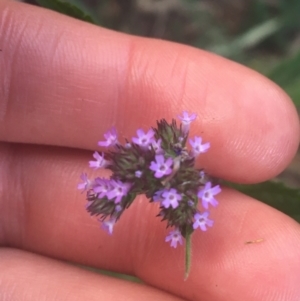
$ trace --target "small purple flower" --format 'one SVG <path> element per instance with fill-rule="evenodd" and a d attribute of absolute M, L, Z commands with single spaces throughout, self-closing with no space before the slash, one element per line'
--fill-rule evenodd
<path fill-rule="evenodd" d="M 198 227 L 199 228 L 203 231 L 205 231 L 207 230 L 207 226 L 212 228 L 214 221 L 208 218 L 209 212 L 205 211 L 207 212 L 200 213 L 196 213 L 194 216 L 194 220 L 195 220 L 193 224 L 193 228 L 195 231 Z"/>
<path fill-rule="evenodd" d="M 78 184 L 77 189 L 82 190 L 88 190 L 90 187 L 92 183 L 88 178 L 86 173 L 82 173 L 80 177 L 82 181 L 82 182 Z"/>
<path fill-rule="evenodd" d="M 168 190 L 164 190 L 164 191 L 162 194 L 163 201 L 162 202 L 163 207 L 168 208 L 171 206 L 174 209 L 178 207 L 179 203 L 179 202 L 182 198 L 182 195 L 178 193 L 176 189 L 172 188 Z"/>
<path fill-rule="evenodd" d="M 183 111 L 182 116 L 179 115 L 178 117 L 182 122 L 183 125 L 189 125 L 190 123 L 196 119 L 197 115 L 198 114 L 192 113 L 190 116 L 189 113 L 187 111 Z"/>
<path fill-rule="evenodd" d="M 141 178 L 141 177 L 143 173 L 142 171 L 138 170 L 136 172 L 135 170 L 135 175 L 137 178 Z"/>
<path fill-rule="evenodd" d="M 200 180 L 204 180 L 206 174 L 205 174 L 204 170 L 201 170 L 199 173 Z"/>
<path fill-rule="evenodd" d="M 93 156 L 95 160 L 96 161 L 89 161 L 89 167 L 96 170 L 97 169 L 102 168 L 107 166 L 108 162 L 108 161 L 104 159 L 104 154 L 100 155 L 98 152 L 94 152 Z"/>
<path fill-rule="evenodd" d="M 211 182 L 207 182 L 204 188 L 198 191 L 198 198 L 201 198 L 202 200 L 202 206 L 206 209 L 208 209 L 208 205 L 209 203 L 214 207 L 218 205 L 218 201 L 213 197 L 222 191 L 219 185 L 212 187 L 211 188 L 212 184 Z"/>
<path fill-rule="evenodd" d="M 101 146 L 107 147 L 116 145 L 118 143 L 117 136 L 117 132 L 114 126 L 113 128 L 104 134 L 104 136 L 106 140 L 104 141 L 100 141 L 99 140 L 98 145 Z"/>
<path fill-rule="evenodd" d="M 156 161 L 152 161 L 149 169 L 155 172 L 154 176 L 157 178 L 160 178 L 166 175 L 168 175 L 172 173 L 172 169 L 171 166 L 173 163 L 173 162 L 172 158 L 167 158 L 166 161 L 163 155 L 156 155 L 155 158 Z"/>
<path fill-rule="evenodd" d="M 112 235 L 114 226 L 115 226 L 116 220 L 117 219 L 113 217 L 108 220 L 102 221 L 101 220 L 102 226 L 102 227 L 107 233 L 108 231 L 108 234 Z"/>
<path fill-rule="evenodd" d="M 162 199 L 162 193 L 166 190 L 162 189 L 164 190 L 159 190 L 155 192 L 153 197 L 152 198 L 154 202 L 158 202 L 162 201 L 163 197 Z"/>
<path fill-rule="evenodd" d="M 189 141 L 193 149 L 192 151 L 194 156 L 196 156 L 202 153 L 203 153 L 207 152 L 210 147 L 210 143 L 209 142 L 202 144 L 202 138 L 197 136 L 195 136 L 193 142 L 193 139 L 189 139 Z"/>
<path fill-rule="evenodd" d="M 132 141 L 136 144 L 144 148 L 148 148 L 151 143 L 153 142 L 155 133 L 154 130 L 150 129 L 146 134 L 142 129 L 138 129 L 137 132 L 137 137 L 132 138 Z"/>
<path fill-rule="evenodd" d="M 189 132 L 190 124 L 190 123 L 196 119 L 197 115 L 198 114 L 192 113 L 190 116 L 188 112 L 184 111 L 182 114 L 182 116 L 178 116 L 178 117 L 182 122 L 182 129 L 185 135 L 186 134 Z"/>
<path fill-rule="evenodd" d="M 118 212 L 119 212 L 123 210 L 123 207 L 122 206 L 118 204 L 117 206 L 116 204 L 115 211 Z"/>
<path fill-rule="evenodd" d="M 163 149 L 161 147 L 162 140 L 160 139 L 156 140 L 158 141 L 154 140 L 153 140 L 151 144 L 156 154 L 161 154 L 163 153 Z M 149 149 L 151 149 L 151 146 L 149 146 Z"/>
<path fill-rule="evenodd" d="M 192 200 L 188 200 L 188 202 L 187 202 L 190 207 L 193 207 L 195 205 L 193 201 Z"/>
<path fill-rule="evenodd" d="M 94 182 L 93 189 L 93 190 L 97 195 L 98 193 L 98 198 L 102 198 L 106 196 L 107 196 L 107 194 L 111 189 L 111 182 L 109 179 L 101 178 L 96 178 Z"/>
<path fill-rule="evenodd" d="M 116 204 L 120 203 L 123 197 L 123 196 L 127 195 L 128 192 L 131 186 L 131 184 L 129 183 L 124 183 L 118 180 L 111 180 L 111 189 L 107 194 L 108 199 L 110 200 L 114 198 L 115 198 L 114 203 Z"/>
<path fill-rule="evenodd" d="M 176 230 L 171 231 L 167 237 L 165 238 L 165 242 L 167 242 L 171 241 L 171 247 L 176 248 L 178 243 L 181 245 L 183 244 L 183 239 L 181 234 L 179 230 L 178 229 L 174 229 Z"/>

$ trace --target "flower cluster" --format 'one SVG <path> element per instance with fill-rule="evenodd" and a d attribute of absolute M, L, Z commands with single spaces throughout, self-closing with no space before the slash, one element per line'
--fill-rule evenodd
<path fill-rule="evenodd" d="M 213 221 L 209 217 L 209 207 L 219 205 L 214 197 L 222 191 L 219 185 L 213 186 L 212 180 L 203 169 L 195 168 L 195 158 L 203 153 L 207 152 L 210 147 L 210 142 L 203 143 L 202 138 L 197 136 L 192 139 L 188 139 L 190 123 L 196 119 L 196 114 L 185 112 L 178 118 L 182 121 L 179 126 L 174 119 L 170 124 L 164 119 L 157 122 L 157 127 L 148 130 L 138 129 L 135 137 L 127 141 L 122 145 L 119 141 L 117 132 L 114 127 L 104 135 L 105 140 L 97 143 L 106 150 L 102 152 L 96 152 L 92 155 L 94 159 L 88 163 L 92 169 L 107 168 L 113 173 L 109 179 L 97 177 L 93 180 L 89 180 L 86 173 L 81 175 L 82 182 L 78 185 L 78 189 L 87 191 L 87 202 L 86 209 L 92 215 L 100 216 L 99 220 L 108 233 L 112 234 L 114 226 L 121 216 L 125 209 L 129 208 L 138 194 L 145 194 L 151 202 L 159 203 L 159 211 L 158 216 L 167 222 L 167 227 L 174 227 L 165 240 L 174 248 L 183 243 L 183 239 L 199 228 L 204 231 L 213 226 Z M 189 142 L 190 148 L 186 147 Z"/>

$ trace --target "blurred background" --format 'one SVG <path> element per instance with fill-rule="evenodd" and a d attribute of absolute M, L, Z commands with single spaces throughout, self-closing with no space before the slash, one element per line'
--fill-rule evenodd
<path fill-rule="evenodd" d="M 79 7 L 93 18 L 96 23 L 104 27 L 136 35 L 164 39 L 190 45 L 210 51 L 231 59 L 245 65 L 262 73 L 281 86 L 291 97 L 300 112 L 300 0 L 66 0 Z M 292 164 L 278 177 L 290 186 L 300 188 L 300 155 L 299 152 Z M 36 4 L 35 0 L 26 0 L 27 3 Z"/>

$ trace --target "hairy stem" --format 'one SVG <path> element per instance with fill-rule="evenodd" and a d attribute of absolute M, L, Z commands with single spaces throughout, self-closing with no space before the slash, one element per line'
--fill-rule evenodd
<path fill-rule="evenodd" d="M 187 280 L 188 277 L 190 272 L 191 264 L 191 234 L 188 234 L 186 237 L 185 254 L 185 275 L 184 280 Z"/>

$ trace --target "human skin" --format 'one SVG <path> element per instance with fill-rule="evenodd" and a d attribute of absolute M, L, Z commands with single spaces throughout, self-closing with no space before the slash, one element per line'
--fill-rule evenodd
<path fill-rule="evenodd" d="M 104 132 L 114 125 L 123 137 L 133 137 L 137 128 L 149 129 L 160 118 L 172 119 L 185 110 L 198 113 L 198 118 L 191 126 L 191 135 L 200 135 L 211 144 L 211 149 L 200 157 L 199 164 L 214 176 L 240 183 L 254 183 L 274 177 L 288 165 L 295 154 L 299 143 L 299 119 L 292 102 L 280 88 L 259 74 L 233 62 L 198 49 L 169 42 L 130 36 L 85 23 L 44 9 L 9 1 L 0 1 L 0 173 L 0 300 L 146 300 L 249 301 L 255 300 L 274 301 L 298 301 L 300 294 L 300 225 L 279 211 L 236 191 L 224 187 L 218 198 L 219 204 L 210 214 L 216 223 L 206 232 L 196 231 L 192 239 L 192 266 L 189 278 L 184 282 L 184 247 L 173 249 L 163 241 L 166 234 L 165 224 L 156 219 L 157 209 L 143 197 L 139 197 L 116 225 L 112 236 L 108 236 L 84 210 L 84 196 L 76 190 L 80 173 L 87 170 L 87 163 Z M 146 285 L 140 285 L 115 279 L 80 269 L 59 260 L 135 275 L 143 280 Z M 261 238 L 262 242 L 250 244 L 244 242 Z"/>

